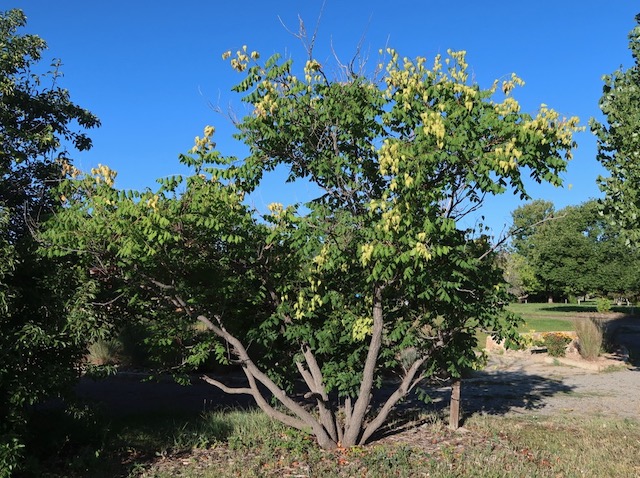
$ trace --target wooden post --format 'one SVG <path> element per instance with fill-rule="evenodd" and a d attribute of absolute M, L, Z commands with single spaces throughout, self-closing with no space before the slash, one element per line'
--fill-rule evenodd
<path fill-rule="evenodd" d="M 461 378 L 455 378 L 452 382 L 452 388 L 450 406 L 450 419 L 449 428 L 456 431 L 459 427 L 460 421 L 460 405 L 461 383 Z"/>

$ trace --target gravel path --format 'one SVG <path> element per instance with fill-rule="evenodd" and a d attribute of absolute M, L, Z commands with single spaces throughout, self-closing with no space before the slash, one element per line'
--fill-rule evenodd
<path fill-rule="evenodd" d="M 581 415 L 588 414 L 637 419 L 640 415 L 640 369 L 620 366 L 611 371 L 599 372 L 572 366 L 545 362 L 544 357 L 533 357 L 524 351 L 491 357 L 487 368 L 470 379 L 463 381 L 462 404 L 466 412 L 478 412 L 492 414 L 518 414 L 527 413 L 548 414 L 561 413 Z"/>

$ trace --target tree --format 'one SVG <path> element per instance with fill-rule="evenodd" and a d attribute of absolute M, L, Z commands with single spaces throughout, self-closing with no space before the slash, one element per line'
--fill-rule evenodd
<path fill-rule="evenodd" d="M 499 259 L 499 265 L 504 271 L 504 276 L 505 280 L 509 285 L 508 292 L 519 300 L 527 300 L 529 296 L 537 293 L 540 289 L 540 285 L 536 276 L 533 268 L 526 257 L 516 252 L 506 250 L 501 252 Z"/>
<path fill-rule="evenodd" d="M 488 238 L 460 226 L 459 221 L 482 204 L 484 196 L 510 190 L 526 198 L 522 170 L 528 171 L 534 180 L 558 184 L 572 147 L 578 119 L 563 120 L 544 104 L 535 117 L 523 113 L 510 92 L 523 81 L 514 76 L 485 90 L 469 81 L 464 52 L 452 52 L 444 59 L 438 55 L 429 69 L 424 58 L 403 59 L 392 49 L 380 83 L 352 70 L 344 77 L 331 81 L 320 63 L 311 57 L 297 77 L 292 62 L 275 55 L 263 63 L 244 47 L 231 57 L 231 66 L 245 76 L 236 88 L 253 112 L 238 123 L 238 136 L 251 150 L 243 160 L 219 154 L 212 140 L 214 130 L 210 125 L 182 161 L 193 168 L 193 176 L 162 179 L 158 191 L 126 192 L 113 187 L 114 173 L 105 166 L 64 183 L 65 204 L 42 237 L 49 254 L 64 257 L 72 253 L 103 276 L 112 294 L 106 309 L 137 307 L 146 322 L 161 330 L 159 344 L 183 346 L 185 365 L 198 365 L 212 353 L 220 361 L 237 364 L 247 377 L 245 386 L 232 386 L 206 375 L 204 380 L 226 392 L 250 394 L 267 414 L 299 429 L 310 430 L 323 448 L 364 443 L 383 425 L 394 406 L 425 379 L 438 373 L 456 377 L 476 363 L 475 334 L 479 328 L 508 341 L 516 340 L 518 319 L 503 309 L 509 299 Z M 303 207 L 274 204 L 262 218 L 242 201 L 259 185 L 263 175 L 281 164 L 289 168 L 289 180 L 308 179 L 318 187 L 318 196 Z M 374 400 L 384 381 L 396 375 L 391 393 Z M 308 388 L 303 400 L 293 390 L 298 378 Z M 317 407 L 314 414 L 303 405 L 308 399 Z M 207 332 L 193 326 L 199 320 Z"/>
<path fill-rule="evenodd" d="M 625 248 L 623 239 L 601 214 L 599 202 L 592 200 L 577 206 L 568 206 L 542 221 L 538 220 L 540 210 L 553 211 L 552 203 L 533 202 L 522 206 L 513 212 L 514 222 L 513 231 L 520 231 L 515 225 L 533 222 L 536 226 L 527 230 L 526 237 L 515 235 L 518 241 L 514 241 L 514 252 L 508 256 L 506 271 L 511 272 L 510 284 L 517 289 L 518 284 L 525 290 L 524 282 L 530 287 L 526 290 L 532 294 L 545 294 L 551 302 L 554 297 L 578 296 L 594 293 L 603 295 L 612 294 L 625 297 L 634 296 L 637 290 L 636 272 L 639 263 L 638 254 Z"/>
<path fill-rule="evenodd" d="M 640 216 L 640 197 L 638 190 L 640 175 L 640 139 L 637 132 L 640 121 L 640 67 L 638 63 L 640 59 L 640 25 L 636 25 L 629 34 L 629 46 L 635 64 L 626 70 L 620 69 L 604 77 L 603 95 L 598 103 L 607 123 L 600 123 L 594 119 L 591 120 L 591 128 L 598 138 L 598 160 L 609 171 L 610 177 L 599 177 L 598 182 L 601 190 L 605 193 L 604 211 L 617 227 L 623 230 L 629 242 L 638 243 L 640 236 L 639 220 Z M 635 20 L 640 24 L 640 14 Z"/>
<path fill-rule="evenodd" d="M 600 257 L 597 252 L 597 242 L 598 234 L 594 229 L 597 225 L 598 211 L 596 202 L 592 201 L 578 206 L 570 206 L 558 211 L 556 219 L 545 223 L 543 227 L 539 227 L 531 240 L 532 248 L 530 260 L 539 281 L 551 302 L 553 296 L 566 297 L 570 295 L 579 296 L 595 291 Z"/>
<path fill-rule="evenodd" d="M 36 254 L 37 245 L 31 233 L 58 202 L 51 190 L 70 166 L 65 144 L 80 150 L 88 149 L 92 144 L 82 129 L 99 125 L 96 117 L 72 102 L 67 91 L 57 86 L 59 62 L 54 63 L 52 72 L 41 75 L 33 71 L 46 47 L 45 41 L 34 35 L 22 35 L 17 31 L 26 24 L 26 17 L 19 9 L 0 13 L 0 229 L 2 233 L 0 244 L 0 476 L 4 476 L 18 466 L 26 421 L 25 408 L 66 389 L 76 375 L 75 366 L 84 349 L 83 329 L 71 314 L 75 299 L 83 303 L 87 297 L 79 298 L 81 289 L 72 264 L 46 259 Z M 81 127 L 77 132 L 74 122 Z"/>
<path fill-rule="evenodd" d="M 552 202 L 538 199 L 520 206 L 512 212 L 512 225 L 509 232 L 512 248 L 517 251 L 522 255 L 526 257 L 530 256 L 533 246 L 531 239 L 543 224 L 554 217 L 555 208 Z"/>

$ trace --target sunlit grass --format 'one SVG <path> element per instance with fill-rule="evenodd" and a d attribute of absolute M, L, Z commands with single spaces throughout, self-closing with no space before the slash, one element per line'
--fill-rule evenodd
<path fill-rule="evenodd" d="M 453 477 L 509 477 L 513 476 L 552 477 L 590 477 L 639 476 L 640 466 L 636 458 L 640 439 L 640 428 L 637 421 L 555 416 L 507 418 L 488 416 L 476 416 L 467 420 L 464 433 L 445 432 L 442 422 L 424 425 L 414 439 L 334 451 L 321 451 L 309 440 L 294 440 L 294 446 L 285 446 L 281 439 L 248 447 L 236 447 L 223 444 L 194 455 L 190 462 L 181 455 L 178 467 L 156 462 L 142 477 L 169 478 L 179 472 L 182 477 L 225 478 L 235 476 L 279 477 L 283 476 L 364 477 L 401 477 L 424 476 Z M 264 429 L 264 433 L 270 435 L 270 430 Z"/>

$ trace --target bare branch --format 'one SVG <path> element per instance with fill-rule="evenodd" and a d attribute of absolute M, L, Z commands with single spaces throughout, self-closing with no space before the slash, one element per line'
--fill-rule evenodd
<path fill-rule="evenodd" d="M 106 302 L 90 302 L 90 305 L 95 306 L 107 306 L 111 305 L 116 302 L 126 294 L 122 293 L 120 294 L 114 298 Z"/>
<path fill-rule="evenodd" d="M 301 16 L 299 14 L 298 17 L 299 24 L 297 33 L 288 28 L 280 16 L 277 17 L 279 21 L 285 30 L 286 31 L 297 39 L 300 40 L 307 53 L 308 59 L 311 60 L 313 55 L 313 50 L 320 24 L 324 11 L 326 0 L 324 0 L 321 6 L 313 33 L 311 39 L 309 40 L 304 22 Z"/>
<path fill-rule="evenodd" d="M 510 238 L 519 232 L 532 228 L 549 221 L 564 218 L 565 214 L 560 216 L 550 216 L 542 219 L 533 224 L 526 226 L 518 228 L 506 234 L 499 240 L 489 249 L 477 259 L 482 260 L 497 249 L 503 244 Z"/>
<path fill-rule="evenodd" d="M 253 395 L 254 393 L 251 388 L 229 387 L 221 382 L 210 377 L 206 375 L 202 375 L 200 378 L 207 383 L 214 386 L 218 388 L 224 392 L 230 394 L 242 394 Z"/>
<path fill-rule="evenodd" d="M 196 318 L 201 322 L 216 335 L 224 340 L 232 347 L 242 364 L 243 370 L 249 381 L 252 389 L 258 390 L 257 386 L 254 386 L 256 380 L 263 384 L 279 402 L 309 427 L 313 429 L 314 434 L 318 440 L 321 447 L 328 448 L 335 445 L 335 440 L 333 440 L 320 422 L 302 406 L 287 395 L 287 393 L 274 382 L 254 364 L 242 342 L 226 330 L 222 324 L 220 317 L 216 316 L 220 326 L 215 325 L 206 316 L 201 315 Z M 252 394 L 260 407 L 264 410 L 271 408 L 259 392 Z M 271 413 L 280 413 L 278 419 L 284 422 L 284 418 L 290 416 L 282 414 L 274 409 Z"/>

